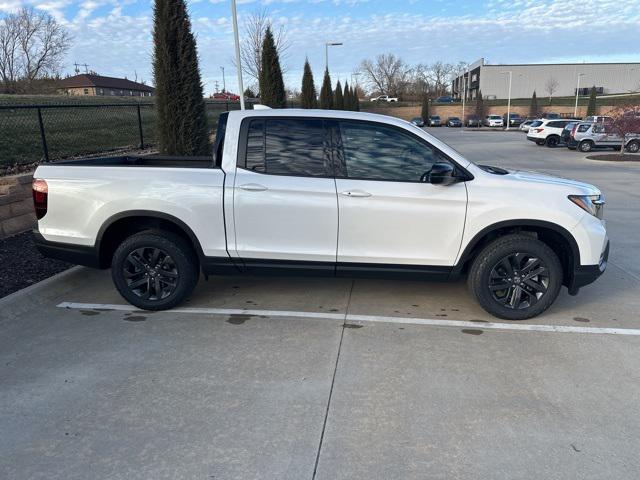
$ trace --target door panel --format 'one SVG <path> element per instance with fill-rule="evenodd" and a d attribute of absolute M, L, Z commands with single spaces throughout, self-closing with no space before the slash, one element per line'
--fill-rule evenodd
<path fill-rule="evenodd" d="M 336 141 L 336 163 L 339 176 L 336 180 L 339 207 L 338 270 L 343 262 L 409 265 L 453 266 L 460 247 L 464 226 L 467 203 L 467 191 L 463 181 L 448 186 L 434 185 L 427 182 L 429 169 L 437 162 L 452 162 L 441 152 L 407 130 L 371 122 L 339 121 L 333 130 Z"/>
<path fill-rule="evenodd" d="M 338 262 L 378 263 L 393 264 L 452 266 L 458 253 L 462 239 L 467 202 L 466 186 L 463 182 L 447 186 L 440 186 L 423 183 L 408 183 L 337 179 L 336 184 L 338 193 L 339 217 Z M 350 191 L 368 192 L 369 196 L 341 195 Z"/>
<path fill-rule="evenodd" d="M 245 260 L 252 259 L 329 262 L 332 269 L 336 260 L 338 213 L 335 184 L 332 171 L 328 136 L 323 120 L 314 119 L 273 117 L 254 119 L 242 124 L 237 166 L 234 179 L 233 210 L 235 233 L 235 247 L 237 255 Z"/>

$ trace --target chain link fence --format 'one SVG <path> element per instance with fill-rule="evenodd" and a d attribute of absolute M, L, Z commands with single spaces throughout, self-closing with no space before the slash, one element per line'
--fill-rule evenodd
<path fill-rule="evenodd" d="M 85 103 L 75 104 L 12 105 L 0 104 L 0 166 L 7 166 L 52 161 L 87 155 L 146 149 L 153 149 L 157 144 L 155 129 L 156 120 L 154 103 L 113 103 L 107 104 Z M 215 131 L 219 114 L 226 111 L 240 109 L 239 102 L 206 102 L 206 110 L 210 131 Z"/>

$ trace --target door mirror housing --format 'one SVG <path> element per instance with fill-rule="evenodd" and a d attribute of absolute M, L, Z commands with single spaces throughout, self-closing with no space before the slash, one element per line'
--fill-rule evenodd
<path fill-rule="evenodd" d="M 456 182 L 458 180 L 455 175 L 455 171 L 453 166 L 449 163 L 443 162 L 439 162 L 434 164 L 429 172 L 424 175 L 425 181 L 433 184 L 446 186 Z"/>

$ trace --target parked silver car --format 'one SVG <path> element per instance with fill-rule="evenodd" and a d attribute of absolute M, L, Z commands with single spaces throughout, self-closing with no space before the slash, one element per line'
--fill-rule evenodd
<path fill-rule="evenodd" d="M 567 144 L 569 148 L 575 147 L 582 152 L 589 152 L 596 148 L 612 148 L 620 151 L 622 143 L 622 137 L 611 131 L 611 127 L 605 123 L 580 123 L 571 134 L 571 139 Z M 626 150 L 631 153 L 636 153 L 640 151 L 640 134 L 631 134 L 626 136 L 624 145 Z"/>

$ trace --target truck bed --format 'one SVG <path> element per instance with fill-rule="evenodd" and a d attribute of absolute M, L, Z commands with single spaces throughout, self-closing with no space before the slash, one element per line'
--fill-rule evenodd
<path fill-rule="evenodd" d="M 220 168 L 215 165 L 213 156 L 186 157 L 154 155 L 126 155 L 125 156 L 93 157 L 76 159 L 53 163 L 50 165 L 73 166 L 122 167 L 132 166 L 139 167 L 199 168 Z"/>

